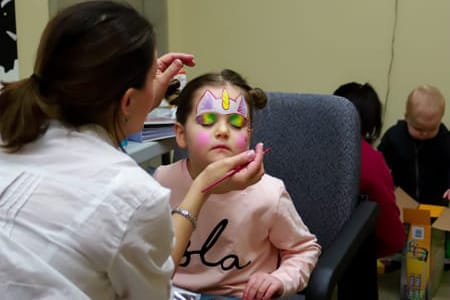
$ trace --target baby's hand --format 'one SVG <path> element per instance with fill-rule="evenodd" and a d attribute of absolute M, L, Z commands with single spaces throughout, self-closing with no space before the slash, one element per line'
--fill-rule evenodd
<path fill-rule="evenodd" d="M 450 200 L 450 189 L 449 189 L 444 193 L 443 198 L 444 198 L 448 200 Z"/>
<path fill-rule="evenodd" d="M 267 273 L 259 272 L 252 275 L 249 280 L 244 291 L 243 300 L 268 300 L 278 296 L 282 295 L 283 291 L 283 283 L 277 278 Z"/>

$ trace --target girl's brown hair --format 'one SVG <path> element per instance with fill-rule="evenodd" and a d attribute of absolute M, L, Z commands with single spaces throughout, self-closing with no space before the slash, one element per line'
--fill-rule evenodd
<path fill-rule="evenodd" d="M 232 70 L 226 69 L 218 73 L 208 73 L 195 78 L 187 83 L 178 98 L 173 101 L 177 106 L 176 118 L 179 123 L 184 124 L 186 121 L 189 114 L 193 108 L 193 99 L 194 93 L 205 86 L 221 86 L 228 84 L 241 88 L 245 93 L 244 97 L 249 105 L 250 115 L 250 120 L 252 120 L 253 107 L 257 109 L 264 108 L 267 102 L 267 97 L 263 90 L 259 88 L 254 88 L 250 87 L 246 80 L 238 73 Z"/>

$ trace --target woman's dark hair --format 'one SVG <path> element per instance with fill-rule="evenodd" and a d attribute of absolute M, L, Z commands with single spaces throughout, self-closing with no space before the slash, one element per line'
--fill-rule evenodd
<path fill-rule="evenodd" d="M 359 113 L 361 126 L 361 136 L 368 142 L 372 144 L 380 136 L 382 125 L 382 104 L 375 90 L 369 83 L 361 84 L 354 82 L 350 82 L 340 86 L 333 94 L 339 96 L 346 98 L 354 104 Z"/>
<path fill-rule="evenodd" d="M 249 106 L 250 120 L 251 122 L 252 118 L 253 107 L 257 109 L 264 108 L 267 102 L 267 97 L 263 90 L 259 88 L 254 88 L 250 87 L 245 79 L 239 74 L 233 70 L 225 69 L 218 73 L 208 73 L 195 78 L 188 82 L 187 84 L 173 103 L 177 105 L 176 117 L 178 122 L 185 125 L 188 116 L 193 108 L 194 93 L 205 86 L 223 86 L 227 84 L 241 88 L 245 92 L 244 96 Z"/>
<path fill-rule="evenodd" d="M 155 52 L 155 41 L 152 25 L 130 6 L 111 1 L 88 1 L 71 6 L 62 11 L 49 21 L 41 38 L 34 67 L 33 75 L 20 81 L 5 83 L 0 93 L 0 134 L 3 147 L 12 152 L 17 151 L 25 145 L 37 139 L 47 130 L 50 119 L 57 119 L 67 126 L 75 129 L 87 124 L 97 124 L 103 127 L 118 145 L 124 133 L 120 120 L 120 101 L 127 89 L 132 88 L 140 89 L 145 85 L 147 74 L 153 63 Z"/>

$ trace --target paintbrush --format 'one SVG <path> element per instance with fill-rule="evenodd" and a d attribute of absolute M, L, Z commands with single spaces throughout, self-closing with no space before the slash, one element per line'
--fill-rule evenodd
<path fill-rule="evenodd" d="M 247 166 L 251 161 L 250 161 L 246 163 L 238 166 L 234 168 L 228 172 L 222 177 L 218 179 L 208 186 L 201 191 L 204 193 L 209 191 L 225 180 L 231 177 L 238 172 Z M 263 154 L 266 154 L 271 151 L 271 148 L 268 148 L 263 151 Z"/>

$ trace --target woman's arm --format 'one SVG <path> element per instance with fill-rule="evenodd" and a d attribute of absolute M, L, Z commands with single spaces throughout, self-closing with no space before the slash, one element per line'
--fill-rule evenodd
<path fill-rule="evenodd" d="M 225 193 L 230 191 L 243 189 L 259 181 L 264 173 L 264 168 L 262 163 L 263 157 L 263 146 L 261 143 L 256 146 L 255 150 L 250 150 L 234 156 L 222 159 L 211 164 L 196 177 L 191 186 L 184 199 L 180 204 L 179 207 L 187 210 L 192 217 L 196 219 L 200 211 L 203 204 L 210 194 L 219 193 Z M 190 219 L 178 213 L 172 215 L 175 234 L 175 245 L 172 251 L 172 258 L 177 266 L 182 257 L 192 233 L 194 229 L 193 224 Z M 203 189 L 235 167 L 250 162 L 244 169 L 243 169 L 211 190 L 206 193 L 201 192 Z"/>

